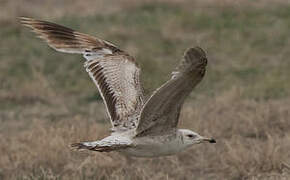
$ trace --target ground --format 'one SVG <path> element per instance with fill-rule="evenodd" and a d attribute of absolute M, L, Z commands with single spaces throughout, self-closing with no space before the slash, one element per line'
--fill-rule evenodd
<path fill-rule="evenodd" d="M 4 0 L 0 2 L 0 143 L 0 179 L 114 179 L 118 180 L 137 179 L 227 179 L 231 180 L 244 179 L 254 180 L 258 179 L 285 180 L 290 178 L 290 59 L 290 2 L 281 0 L 273 2 L 269 0 L 250 1 L 202 0 L 189 1 L 183 0 L 135 1 L 131 0 L 117 1 L 69 1 Z M 167 80 L 188 47 L 199 46 L 205 50 L 208 56 L 208 66 L 206 75 L 198 87 L 193 91 L 182 109 L 179 127 L 192 129 L 202 135 L 214 137 L 218 143 L 196 145 L 186 151 L 174 156 L 146 159 L 129 159 L 117 153 L 73 152 L 68 148 L 70 143 L 86 140 L 95 140 L 106 136 L 110 127 L 103 103 L 94 85 L 83 68 L 83 60 L 80 55 L 63 54 L 54 51 L 38 39 L 26 28 L 20 26 L 17 16 L 25 16 L 52 21 L 113 42 L 136 58 L 142 70 L 142 77 L 147 95 Z"/>

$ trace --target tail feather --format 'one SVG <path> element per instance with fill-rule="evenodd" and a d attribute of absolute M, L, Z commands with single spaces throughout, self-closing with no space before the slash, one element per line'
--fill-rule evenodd
<path fill-rule="evenodd" d="M 72 151 L 73 150 L 88 150 L 102 152 L 107 152 L 114 151 L 127 148 L 131 146 L 124 144 L 119 144 L 105 145 L 101 145 L 94 142 L 93 143 L 89 142 L 82 142 L 80 143 L 75 143 L 71 144 Z"/>
<path fill-rule="evenodd" d="M 73 143 L 72 145 L 71 143 L 71 148 L 74 150 L 81 150 L 85 149 L 90 150 L 94 147 L 92 146 L 88 146 L 82 143 Z"/>

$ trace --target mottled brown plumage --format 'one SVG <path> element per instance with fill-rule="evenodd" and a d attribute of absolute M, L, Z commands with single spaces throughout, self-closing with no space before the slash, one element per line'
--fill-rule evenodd
<path fill-rule="evenodd" d="M 107 109 L 107 111 L 112 123 L 114 131 L 135 128 L 137 125 L 137 119 L 144 102 L 141 83 L 140 84 L 139 76 L 140 70 L 134 58 L 130 56 L 125 52 L 119 49 L 114 45 L 106 41 L 73 30 L 60 25 L 44 21 L 37 20 L 30 18 L 21 18 L 21 23 L 26 26 L 32 28 L 32 30 L 48 43 L 51 47 L 58 51 L 70 53 L 82 53 L 87 60 L 84 65 L 87 71 L 97 87 L 103 99 Z"/>
<path fill-rule="evenodd" d="M 100 58 L 92 60 L 87 61 L 85 64 L 86 69 L 92 79 L 97 85 L 102 94 L 109 113 L 109 115 L 112 120 L 114 128 L 128 129 L 137 127 L 137 119 L 144 102 L 143 103 L 143 99 L 142 87 L 139 80 L 139 76 L 140 70 L 132 61 L 128 60 L 129 56 L 125 55 L 115 55 L 113 56 L 108 56 L 105 58 Z"/>
<path fill-rule="evenodd" d="M 174 154 L 194 144 L 205 142 L 215 143 L 215 139 L 205 138 L 192 131 L 185 129 L 177 129 L 178 120 L 181 108 L 186 98 L 194 88 L 204 77 L 207 60 L 205 52 L 199 47 L 189 49 L 185 52 L 184 57 L 176 71 L 172 73 L 172 78 L 154 92 L 150 98 L 145 102 L 143 93 L 143 89 L 139 78 L 140 74 L 140 70 L 134 58 L 111 43 L 73 30 L 50 22 L 36 20 L 31 18 L 21 18 L 22 24 L 29 27 L 43 39 L 53 48 L 58 51 L 69 53 L 76 53 L 83 54 L 86 60 L 84 66 L 89 75 L 96 85 L 102 97 L 112 124 L 114 132 L 109 136 L 99 141 L 75 143 L 71 146 L 77 149 L 84 149 L 102 152 L 117 151 L 121 152 L 134 156 L 150 157 Z"/>

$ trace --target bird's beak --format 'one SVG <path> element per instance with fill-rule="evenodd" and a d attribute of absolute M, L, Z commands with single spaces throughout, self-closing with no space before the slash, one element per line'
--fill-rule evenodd
<path fill-rule="evenodd" d="M 210 138 L 202 137 L 201 140 L 201 142 L 207 142 L 212 143 L 216 143 L 216 140 L 212 138 Z"/>

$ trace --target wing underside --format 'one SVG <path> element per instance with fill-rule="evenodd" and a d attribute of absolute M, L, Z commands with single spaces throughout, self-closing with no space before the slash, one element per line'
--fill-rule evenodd
<path fill-rule="evenodd" d="M 96 85 L 103 99 L 114 130 L 135 128 L 137 125 L 137 115 L 143 104 L 143 90 L 139 78 L 140 70 L 133 57 L 130 56 L 125 52 L 119 49 L 114 45 L 104 40 L 85 34 L 78 32 L 66 27 L 50 22 L 37 20 L 30 18 L 25 18 L 21 18 L 21 23 L 26 26 L 31 28 L 38 36 L 46 41 L 48 45 L 58 51 L 68 53 L 77 53 L 82 54 L 86 58 L 85 67 L 89 75 Z"/>
<path fill-rule="evenodd" d="M 140 110 L 143 104 L 143 92 L 140 84 L 139 77 L 140 69 L 136 67 L 135 63 L 127 59 L 131 57 L 121 55 L 119 56 L 112 56 L 103 58 L 99 58 L 92 60 L 87 61 L 85 64 L 86 69 L 90 76 L 97 86 L 103 98 L 107 108 L 111 120 L 112 118 L 112 123 L 115 130 L 128 129 L 135 128 L 137 125 L 137 117 Z"/>

